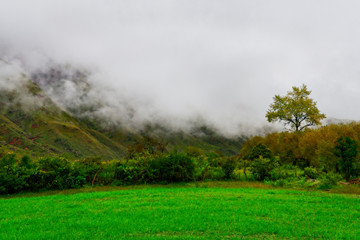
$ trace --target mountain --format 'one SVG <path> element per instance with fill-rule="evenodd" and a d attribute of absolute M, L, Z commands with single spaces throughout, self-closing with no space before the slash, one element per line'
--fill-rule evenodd
<path fill-rule="evenodd" d="M 324 123 L 325 125 L 340 124 L 348 124 L 352 122 L 355 122 L 355 120 L 343 119 L 333 118 L 329 117 L 325 119 Z"/>
<path fill-rule="evenodd" d="M 89 117 L 88 112 L 93 111 L 102 103 L 98 101 L 88 100 L 87 91 L 91 86 L 86 80 L 86 74 L 81 72 L 61 67 L 46 70 L 31 74 L 27 74 L 12 68 L 9 63 L 2 61 L 0 65 L 0 152 L 14 152 L 21 155 L 41 156 L 56 155 L 64 155 L 72 159 L 81 158 L 89 156 L 101 156 L 105 159 L 123 158 L 132 151 L 140 151 L 144 150 L 155 151 L 161 151 L 177 149 L 184 149 L 189 146 L 200 148 L 206 151 L 216 151 L 225 155 L 234 155 L 238 153 L 245 139 L 244 137 L 228 138 L 223 136 L 204 124 L 194 125 L 190 133 L 181 130 L 173 131 L 159 124 L 152 123 L 140 130 L 122 127 L 121 124 L 105 124 L 101 117 Z M 81 98 L 85 100 L 79 104 L 64 104 L 61 100 L 61 94 L 65 93 L 64 84 L 69 84 L 69 82 L 75 86 L 75 92 L 81 94 Z M 12 74 L 2 74 L 8 68 L 12 69 Z M 50 96 L 47 92 L 50 88 L 53 94 Z M 67 79 L 65 83 L 62 79 Z"/>

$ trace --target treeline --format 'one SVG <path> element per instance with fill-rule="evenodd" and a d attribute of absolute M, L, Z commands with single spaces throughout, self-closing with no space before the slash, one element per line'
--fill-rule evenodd
<path fill-rule="evenodd" d="M 198 180 L 217 180 L 231 178 L 236 163 L 234 159 L 222 157 L 216 153 L 199 154 L 202 150 L 190 147 L 187 152 L 155 153 L 144 152 L 133 154 L 128 158 L 120 160 L 104 161 L 99 157 L 92 157 L 79 160 L 69 160 L 63 157 L 49 157 L 37 159 L 31 159 L 27 156 L 18 159 L 15 154 L 5 154 L 0 159 L 0 194 L 8 194 L 27 191 L 57 190 L 83 187 L 85 185 L 121 185 L 155 183 L 163 183 L 184 182 Z"/>
<path fill-rule="evenodd" d="M 259 136 L 254 137 L 248 140 L 244 145 L 239 156 L 241 160 L 243 167 L 252 169 L 255 179 L 275 181 L 287 178 L 286 176 L 280 176 L 290 173 L 281 169 L 285 168 L 292 169 L 298 179 L 302 175 L 308 178 L 315 179 L 326 176 L 339 180 L 340 179 L 350 180 L 360 175 L 360 157 L 358 153 L 360 140 L 360 123 L 342 124 L 325 126 L 315 129 L 308 129 L 305 131 L 272 133 L 263 137 Z"/>
<path fill-rule="evenodd" d="M 233 179 L 250 181 L 254 180 L 267 182 L 277 186 L 294 186 L 327 189 L 335 185 L 341 180 L 352 181 L 360 175 L 360 157 L 358 153 L 360 140 L 360 123 L 355 123 L 325 126 L 317 129 L 311 129 L 301 132 L 289 132 L 273 133 L 263 137 L 258 136 L 250 139 L 245 143 L 239 155 L 231 157 L 227 157 L 215 152 L 207 152 L 200 148 L 190 147 L 183 151 L 164 152 L 164 148 L 158 147 L 140 147 L 129 148 L 127 157 L 120 160 L 105 161 L 100 157 L 91 157 L 75 160 L 55 156 L 32 159 L 27 156 L 18 157 L 14 154 L 0 153 L 0 194 L 8 194 L 27 191 L 57 190 L 98 185 L 122 185 L 156 183 L 165 183 L 214 180 Z"/>

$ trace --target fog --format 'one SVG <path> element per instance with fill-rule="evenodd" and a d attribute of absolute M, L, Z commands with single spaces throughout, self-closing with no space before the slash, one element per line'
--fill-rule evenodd
<path fill-rule="evenodd" d="M 88 80 L 93 88 L 85 101 L 104 102 L 95 114 L 111 121 L 116 120 L 141 124 L 148 122 L 166 122 L 175 127 L 185 127 L 190 121 L 204 120 L 225 133 L 240 133 L 266 124 L 265 114 L 275 94 L 283 95 L 294 86 L 307 85 L 320 111 L 330 117 L 345 119 L 360 120 L 360 111 L 356 111 L 360 98 L 360 30 L 357 26 L 360 22 L 360 2 L 354 0 L 340 1 L 320 0 L 316 1 L 260 0 L 237 1 L 223 0 L 158 0 L 154 1 L 138 0 L 119 1 L 111 0 L 104 1 L 66 0 L 57 1 L 35 0 L 1 0 L 0 17 L 0 58 L 17 63 L 27 73 L 48 67 L 50 63 L 66 64 L 88 71 Z M 79 89 L 61 91 L 65 96 L 54 95 L 65 107 L 80 101 Z M 5 78 L 0 78 L 0 86 L 4 85 Z"/>

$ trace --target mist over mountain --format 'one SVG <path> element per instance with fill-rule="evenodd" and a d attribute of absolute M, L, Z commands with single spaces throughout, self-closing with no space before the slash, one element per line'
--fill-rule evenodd
<path fill-rule="evenodd" d="M 270 131 L 264 116 L 274 94 L 284 94 L 294 86 L 307 84 L 321 112 L 338 119 L 360 119 L 359 112 L 353 111 L 355 103 L 359 102 L 359 47 L 360 33 L 356 26 L 360 19 L 358 12 L 359 5 L 358 1 L 297 1 L 291 2 L 283 0 L 263 1 L 237 1 L 229 0 L 222 2 L 210 0 L 190 1 L 161 0 L 156 2 L 142 1 L 78 1 L 13 0 L 4 2 L 0 10 L 0 58 L 11 64 L 1 66 L 0 87 L 18 89 L 22 80 L 6 77 L 10 74 L 25 74 L 26 78 L 32 79 L 61 109 L 77 117 L 84 118 L 100 119 L 104 125 L 118 125 L 124 128 L 142 131 L 147 125 L 162 125 L 167 129 L 191 131 L 195 126 L 204 124 L 227 136 L 237 136 Z M 35 98 L 27 99 L 23 97 L 19 99 L 24 103 L 36 106 L 43 104 Z"/>
<path fill-rule="evenodd" d="M 175 118 L 170 116 L 162 115 L 161 111 L 151 113 L 154 109 L 152 105 L 129 96 L 123 96 L 121 91 L 112 89 L 107 86 L 99 84 L 96 74 L 87 69 L 65 64 L 56 63 L 49 59 L 46 65 L 41 64 L 42 68 L 38 67 L 34 68 L 28 67 L 27 63 L 18 59 L 9 59 L 6 61 L 2 60 L 2 64 L 0 71 L 3 71 L 5 81 L 3 81 L 7 90 L 16 92 L 20 98 L 19 101 L 30 109 L 41 106 L 41 101 L 35 97 L 31 102 L 27 99 L 32 96 L 26 88 L 26 82 L 33 82 L 38 85 L 41 89 L 56 105 L 76 118 L 95 120 L 100 122 L 103 127 L 112 126 L 140 132 L 149 126 L 161 126 L 164 132 L 169 132 L 184 131 L 191 134 L 197 128 L 206 125 L 215 131 L 219 134 L 229 137 L 236 137 L 253 134 L 261 134 L 275 130 L 270 127 L 255 127 L 239 130 L 239 128 L 235 129 L 230 129 L 228 133 L 218 125 L 199 113 L 192 115 Z M 143 113 L 148 111 L 148 115 Z M 145 107 L 149 108 L 147 111 Z"/>
<path fill-rule="evenodd" d="M 175 128 L 163 121 L 142 123 L 131 121 L 131 110 L 116 112 L 126 105 L 113 106 L 98 96 L 96 88 L 88 81 L 89 73 L 83 70 L 76 69 L 69 65 L 52 64 L 50 68 L 45 68 L 30 73 L 15 62 L 2 61 L 0 65 L 3 86 L 0 90 L 0 154 L 15 152 L 21 155 L 30 155 L 34 157 L 57 155 L 64 155 L 68 158 L 75 159 L 91 156 L 100 156 L 104 159 L 118 159 L 127 156 L 132 152 L 185 150 L 189 147 L 198 148 L 202 151 L 213 151 L 226 155 L 234 155 L 238 154 L 246 138 L 244 135 L 228 137 L 221 132 L 201 121 L 195 121 L 188 124 L 186 128 Z M 106 114 L 105 110 L 119 114 L 113 115 Z"/>

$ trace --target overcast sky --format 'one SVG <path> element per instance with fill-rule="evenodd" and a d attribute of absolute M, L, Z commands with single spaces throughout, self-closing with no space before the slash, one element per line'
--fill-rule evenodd
<path fill-rule="evenodd" d="M 329 0 L 233 0 L 157 0 L 129 1 L 107 0 L 51 0 L 0 0 L 0 48 L 9 50 L 32 66 L 42 66 L 45 56 L 60 62 L 65 62 L 89 68 L 96 72 L 92 80 L 102 91 L 106 98 L 121 96 L 134 102 L 139 117 L 144 119 L 161 118 L 180 121 L 194 117 L 203 117 L 228 132 L 239 126 L 253 125 L 260 126 L 266 122 L 265 115 L 275 93 L 283 95 L 294 86 L 307 85 L 320 110 L 329 117 L 360 120 L 360 33 L 360 1 L 352 0 L 333 1 Z M 114 94 L 106 95 L 109 88 Z"/>

